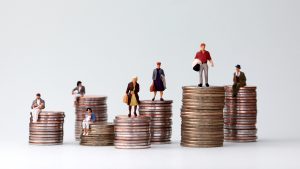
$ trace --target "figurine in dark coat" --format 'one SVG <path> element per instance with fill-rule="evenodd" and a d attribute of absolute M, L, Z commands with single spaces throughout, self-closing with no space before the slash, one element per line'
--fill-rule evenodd
<path fill-rule="evenodd" d="M 136 110 L 137 112 L 137 107 L 140 103 L 139 97 L 138 93 L 140 89 L 139 84 L 137 82 L 138 78 L 137 77 L 133 77 L 132 80 L 133 81 L 129 83 L 126 90 L 126 93 L 128 97 L 128 101 L 127 103 L 129 107 L 129 112 L 128 117 L 131 117 L 131 112 L 133 106 L 134 108 L 134 114 L 136 118 L 137 115 Z"/>
<path fill-rule="evenodd" d="M 164 101 L 163 96 L 163 92 L 166 88 L 165 74 L 163 69 L 161 69 L 161 62 L 157 62 L 157 68 L 153 70 L 152 78 L 153 82 L 153 86 L 154 98 L 153 96 L 152 101 L 154 101 L 156 96 L 158 90 L 160 93 L 160 101 Z"/>
<path fill-rule="evenodd" d="M 233 93 L 233 97 L 236 97 L 238 92 L 241 86 L 242 87 L 246 86 L 246 77 L 244 72 L 240 71 L 241 67 L 240 65 L 236 65 L 236 71 L 233 76 L 233 83 L 234 83 L 232 87 Z"/>

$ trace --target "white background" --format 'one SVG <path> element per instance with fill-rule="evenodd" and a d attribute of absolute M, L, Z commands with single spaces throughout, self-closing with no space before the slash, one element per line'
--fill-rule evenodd
<path fill-rule="evenodd" d="M 35 154 L 36 149 L 47 157 L 58 159 L 56 164 L 66 167 L 79 167 L 80 162 L 72 163 L 72 155 L 81 161 L 82 155 L 94 157 L 115 152 L 120 155 L 115 159 L 126 161 L 128 165 L 121 165 L 125 168 L 132 168 L 129 157 L 137 158 L 136 167 L 151 167 L 151 163 L 141 157 L 140 151 L 122 151 L 122 156 L 113 148 L 83 148 L 74 141 L 74 125 L 75 117 L 72 103 L 71 90 L 80 79 L 86 87 L 87 94 L 99 94 L 108 96 L 108 109 L 109 122 L 118 114 L 127 114 L 127 106 L 121 102 L 128 82 L 134 74 L 138 76 L 141 88 L 140 99 L 152 99 L 149 90 L 152 72 L 156 61 L 161 61 L 166 74 L 168 88 L 165 93 L 165 99 L 173 99 L 173 145 L 158 146 L 157 150 L 148 150 L 150 161 L 155 160 L 160 163 L 165 159 L 173 162 L 165 162 L 163 167 L 206 166 L 214 167 L 227 165 L 233 167 L 226 157 L 239 153 L 244 154 L 249 150 L 249 157 L 238 156 L 240 161 L 250 166 L 251 159 L 259 157 L 254 166 L 266 165 L 270 167 L 299 167 L 299 162 L 293 160 L 299 155 L 300 149 L 298 98 L 300 83 L 298 65 L 300 53 L 299 47 L 300 33 L 300 2 L 295 0 L 258 1 L 230 0 L 226 1 L 218 0 L 205 1 L 179 0 L 150 1 L 142 0 L 111 1 L 89 0 L 0 0 L 0 83 L 1 95 L 0 99 L 1 115 L 0 122 L 1 132 L 0 139 L 1 147 L 0 154 L 6 157 L 2 164 L 8 168 L 7 163 L 12 168 L 32 167 L 33 163 L 30 159 L 49 164 L 49 169 L 52 163 Z M 177 145 L 180 138 L 180 122 L 181 86 L 198 84 L 198 74 L 192 70 L 191 63 L 201 43 L 205 41 L 215 63 L 215 68 L 209 68 L 209 81 L 211 85 L 227 85 L 232 83 L 232 76 L 235 64 L 241 64 L 250 85 L 256 85 L 258 89 L 258 132 L 259 142 L 252 144 L 225 144 L 225 147 L 217 149 L 184 149 Z M 38 91 L 46 101 L 46 110 L 60 110 L 65 112 L 65 146 L 51 147 L 35 147 L 27 145 L 28 139 L 28 129 L 30 105 Z M 114 164 L 114 157 L 105 156 L 103 164 L 108 168 Z M 283 164 L 279 165 L 280 160 L 271 159 L 277 154 L 282 154 Z M 211 162 L 220 151 L 221 155 L 217 162 Z M 95 158 L 93 163 L 101 166 L 101 159 Z M 199 163 L 198 158 L 185 158 L 190 157 L 209 158 Z M 289 154 L 285 145 L 294 150 L 293 154 Z M 152 158 L 165 154 L 164 158 Z M 181 165 L 173 165 L 176 161 Z M 169 156 L 177 153 L 175 157 Z"/>

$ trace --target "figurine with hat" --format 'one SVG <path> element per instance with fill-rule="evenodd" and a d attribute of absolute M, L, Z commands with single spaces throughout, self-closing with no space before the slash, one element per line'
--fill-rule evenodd
<path fill-rule="evenodd" d="M 233 97 L 236 97 L 241 86 L 242 87 L 246 86 L 246 78 L 245 73 L 241 71 L 241 67 L 239 64 L 235 66 L 236 68 L 236 70 L 233 76 L 233 83 L 234 83 L 232 87 L 233 91 Z"/>

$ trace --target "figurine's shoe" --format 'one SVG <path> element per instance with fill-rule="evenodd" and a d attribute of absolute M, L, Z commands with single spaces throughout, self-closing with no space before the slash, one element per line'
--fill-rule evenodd
<path fill-rule="evenodd" d="M 162 98 L 160 98 L 160 101 L 164 101 L 164 99 Z"/>
<path fill-rule="evenodd" d="M 129 112 L 128 117 L 131 117 L 131 113 L 130 114 Z"/>
<path fill-rule="evenodd" d="M 154 99 L 156 98 L 152 98 L 152 101 L 156 100 Z"/>
<path fill-rule="evenodd" d="M 210 84 L 206 83 L 206 87 L 209 87 L 209 85 Z"/>
<path fill-rule="evenodd" d="M 198 83 L 198 87 L 202 87 L 202 86 L 201 82 L 199 85 Z"/>
<path fill-rule="evenodd" d="M 134 116 L 137 117 L 137 113 L 134 113 Z"/>

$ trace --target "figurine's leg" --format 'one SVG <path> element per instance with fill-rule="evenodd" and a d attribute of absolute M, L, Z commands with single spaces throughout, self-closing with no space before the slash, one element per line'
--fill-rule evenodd
<path fill-rule="evenodd" d="M 134 114 L 136 118 L 137 116 L 137 112 L 136 114 L 137 108 L 137 106 L 134 106 Z"/>
<path fill-rule="evenodd" d="M 40 110 L 36 108 L 32 110 L 32 120 L 34 123 L 38 121 L 38 117 Z"/>
<path fill-rule="evenodd" d="M 152 101 L 154 101 L 157 93 L 157 91 L 154 91 L 154 98 L 153 96 Z"/>
<path fill-rule="evenodd" d="M 160 100 L 163 101 L 163 91 L 160 91 Z"/>
<path fill-rule="evenodd" d="M 236 88 L 236 95 L 237 95 L 241 86 L 240 83 L 237 83 Z"/>
<path fill-rule="evenodd" d="M 86 135 L 90 135 L 89 134 L 90 125 L 89 122 L 86 122 Z"/>
<path fill-rule="evenodd" d="M 203 84 L 203 76 L 202 78 L 203 70 L 203 66 L 205 64 L 202 64 L 201 66 L 200 64 L 199 77 L 200 81 L 199 79 L 199 85 L 201 85 Z M 200 86 L 200 87 L 201 87 L 202 86 Z"/>
<path fill-rule="evenodd" d="M 239 89 L 240 88 L 240 84 L 238 83 L 234 83 L 232 87 L 233 95 L 233 97 L 236 97 Z"/>
<path fill-rule="evenodd" d="M 36 121 L 36 110 L 34 109 L 33 108 L 31 112 L 32 116 L 32 120 L 34 124 Z"/>
<path fill-rule="evenodd" d="M 206 84 L 208 84 L 208 65 L 207 64 L 203 64 L 203 66 L 205 77 Z M 207 87 L 208 87 L 208 86 L 207 85 Z"/>
<path fill-rule="evenodd" d="M 132 106 L 129 106 L 129 112 L 128 117 L 131 117 L 131 114 Z"/>

